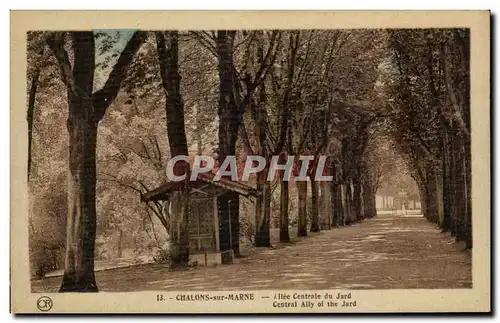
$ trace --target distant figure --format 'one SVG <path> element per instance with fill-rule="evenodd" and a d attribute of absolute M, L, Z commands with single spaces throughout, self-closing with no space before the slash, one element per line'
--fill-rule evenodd
<path fill-rule="evenodd" d="M 406 210 L 407 208 L 406 203 L 407 203 L 406 199 L 408 194 L 407 193 L 404 189 L 400 189 L 402 190 L 398 193 L 399 200 L 400 198 L 401 206 L 401 214 L 402 216 L 406 216 Z"/>

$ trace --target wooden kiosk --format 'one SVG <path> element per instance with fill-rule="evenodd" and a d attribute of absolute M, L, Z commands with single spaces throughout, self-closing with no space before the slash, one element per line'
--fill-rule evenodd
<path fill-rule="evenodd" d="M 188 182 L 189 192 L 189 210 L 188 214 L 189 228 L 189 244 L 190 262 L 195 263 L 199 266 L 203 266 L 233 262 L 233 252 L 231 249 L 225 250 L 221 250 L 220 245 L 220 213 L 218 201 L 219 196 L 229 192 L 233 192 L 246 197 L 253 196 L 257 196 L 258 192 L 252 187 L 226 179 L 214 180 L 214 174 L 208 173 L 203 173 L 198 175 L 197 180 Z M 164 201 L 169 199 L 169 197 L 174 191 L 179 190 L 184 183 L 176 182 L 169 182 L 153 190 L 142 195 L 142 200 L 146 202 L 151 201 Z"/>

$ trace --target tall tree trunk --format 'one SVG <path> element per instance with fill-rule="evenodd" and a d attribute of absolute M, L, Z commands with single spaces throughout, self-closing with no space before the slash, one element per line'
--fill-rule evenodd
<path fill-rule="evenodd" d="M 465 82 L 463 111 L 463 117 L 469 134 L 464 138 L 464 175 L 465 197 L 464 199 L 465 203 L 466 229 L 465 240 L 467 248 L 472 248 L 472 223 L 471 190 L 471 149 L 470 142 L 471 144 L 470 131 L 470 92 L 470 52 L 471 48 L 470 43 L 470 30 L 466 30 L 463 38 L 459 38 L 461 41 L 463 56 L 463 61 L 465 66 L 464 70 L 466 75 L 464 82 Z M 455 37 L 460 35 L 456 32 L 455 32 Z"/>
<path fill-rule="evenodd" d="M 240 122 L 242 118 L 242 112 L 236 104 L 233 92 L 235 85 L 234 75 L 233 50 L 234 31 L 230 31 L 218 30 L 216 40 L 216 50 L 218 55 L 219 89 L 218 115 L 219 119 L 218 137 L 219 141 L 218 161 L 220 166 L 227 156 L 236 155 L 236 143 Z M 218 199 L 221 216 L 219 227 L 220 245 L 221 251 L 229 250 L 231 245 L 235 256 L 240 256 L 239 243 L 239 195 L 232 193 L 228 193 L 220 196 Z M 229 212 L 229 199 L 234 205 Z M 228 224 L 231 223 L 231 231 Z"/>
<path fill-rule="evenodd" d="M 239 256 L 235 250 L 234 244 L 239 244 L 239 235 L 238 231 L 233 231 L 236 227 L 235 220 L 235 214 L 239 214 L 239 195 L 228 192 L 223 194 L 218 197 L 219 221 L 219 230 L 224 232 L 219 232 L 220 242 L 220 250 L 223 251 L 233 250 L 234 256 Z"/>
<path fill-rule="evenodd" d="M 354 209 L 352 191 L 351 183 L 349 180 L 345 186 L 346 188 L 345 200 L 346 204 L 346 225 L 348 225 L 352 224 L 356 222 Z"/>
<path fill-rule="evenodd" d="M 98 120 L 96 118 L 92 104 L 92 94 L 94 67 L 94 36 L 92 32 L 76 32 L 72 34 L 74 55 L 73 80 L 79 91 L 75 93 L 68 89 L 69 110 L 67 124 L 69 136 L 69 163 L 68 186 L 68 208 L 65 265 L 65 269 L 60 292 L 98 292 L 94 274 L 94 256 L 96 229 L 96 204 L 95 200 L 96 178 L 96 147 Z"/>
<path fill-rule="evenodd" d="M 343 194 L 342 199 L 343 197 L 344 217 L 344 223 L 345 225 L 349 225 L 351 224 L 350 205 L 350 199 L 348 195 L 350 195 L 350 184 L 348 183 L 343 185 Z"/>
<path fill-rule="evenodd" d="M 280 220 L 279 224 L 280 230 L 280 242 L 290 242 L 289 229 L 288 230 L 289 222 L 288 212 L 289 204 L 289 182 L 282 180 L 280 184 L 281 185 L 280 198 Z"/>
<path fill-rule="evenodd" d="M 356 222 L 357 222 L 361 221 L 363 217 L 362 210 L 362 203 L 361 196 L 362 198 L 361 191 L 361 184 L 359 180 L 357 180 L 353 181 L 354 185 L 353 184 L 354 189 L 353 196 L 354 214 L 354 218 Z"/>
<path fill-rule="evenodd" d="M 371 218 L 376 216 L 375 198 L 375 194 L 373 193 L 373 189 L 370 184 L 366 181 L 364 181 L 362 189 L 363 193 L 364 217 L 367 218 Z"/>
<path fill-rule="evenodd" d="M 455 141 L 454 146 L 455 150 L 454 154 L 455 156 L 454 171 L 455 175 L 454 182 L 454 197 L 455 201 L 454 205 L 455 217 L 455 223 L 456 241 L 466 241 L 466 198 L 464 161 L 462 141 L 460 137 L 456 136 L 453 140 Z"/>
<path fill-rule="evenodd" d="M 68 177 L 68 194 L 67 247 L 65 261 L 65 271 L 61 288 L 62 292 L 73 291 L 79 292 L 98 291 L 94 275 L 94 255 L 96 228 L 96 213 L 95 196 L 96 174 L 95 155 L 97 131 L 97 123 L 84 117 L 72 115 L 68 121 L 68 126 L 70 141 L 70 154 L 69 158 L 70 168 L 70 173 Z M 90 109 L 86 100 L 72 96 L 70 110 L 83 109 Z"/>
<path fill-rule="evenodd" d="M 437 218 L 439 226 L 442 230 L 444 223 L 444 198 L 443 187 L 441 170 L 440 169 L 436 169 L 435 174 L 436 191 L 437 213 L 438 214 Z"/>
<path fill-rule="evenodd" d="M 340 192 L 340 186 L 338 183 L 339 178 L 337 165 L 333 162 L 331 165 L 331 172 L 333 176 L 333 181 L 327 183 L 330 194 L 330 201 L 326 203 L 328 203 L 331 210 L 331 226 L 336 227 L 340 226 L 341 210 L 339 206 L 341 202 L 341 199 L 339 199 Z"/>
<path fill-rule="evenodd" d="M 465 159 L 464 160 L 464 173 L 465 171 L 464 177 L 465 185 L 464 183 L 465 189 L 465 195 L 464 199 L 466 208 L 465 213 L 466 218 L 465 221 L 466 230 L 464 239 L 465 239 L 467 249 L 468 248 L 472 248 L 473 244 L 472 235 L 472 228 L 471 195 L 471 170 L 470 166 L 471 161 L 469 140 L 465 143 L 464 148 Z"/>
<path fill-rule="evenodd" d="M 97 130 L 97 122 L 86 119 L 91 116 L 83 116 L 75 110 L 88 111 L 92 110 L 88 101 L 70 94 L 71 98 L 70 109 L 70 116 L 68 120 L 68 126 L 70 142 L 68 189 L 68 209 L 65 266 L 65 270 L 60 291 L 65 292 L 89 292 L 98 291 L 94 275 L 94 256 L 96 229 L 96 208 L 95 199 L 96 169 L 95 158 Z"/>
<path fill-rule="evenodd" d="M 29 92 L 28 103 L 27 115 L 28 131 L 28 172 L 28 181 L 31 173 L 32 153 L 32 146 L 33 128 L 33 124 L 35 108 L 36 97 L 37 89 L 39 81 L 40 73 L 40 67 L 37 67 L 33 73 Z M 40 53 L 43 54 L 43 49 Z"/>
<path fill-rule="evenodd" d="M 311 198 L 311 224 L 310 231 L 313 232 L 319 232 L 320 230 L 319 215 L 319 209 L 318 205 L 319 199 L 318 184 L 313 178 L 311 181 L 311 193 L 312 191 Z"/>
<path fill-rule="evenodd" d="M 235 193 L 229 194 L 231 202 L 229 211 L 231 218 L 231 224 L 230 222 L 231 229 L 231 246 L 235 257 L 240 257 L 240 250 L 239 246 L 240 240 L 240 225 L 239 216 L 240 198 L 239 194 Z"/>
<path fill-rule="evenodd" d="M 472 248 L 472 225 L 470 197 L 470 158 L 466 155 L 468 155 L 468 143 L 464 142 L 461 148 L 460 172 L 459 173 L 460 180 L 455 184 L 460 187 L 458 188 L 461 204 L 459 209 L 461 221 L 461 235 L 460 240 L 466 242 L 466 248 Z"/>
<path fill-rule="evenodd" d="M 442 126 L 443 136 L 442 134 L 443 168 L 442 176 L 443 186 L 443 217 L 442 232 L 449 232 L 451 229 L 452 208 L 451 203 L 451 193 L 452 189 L 451 176 L 450 171 L 451 171 L 449 146 L 448 131 L 444 126 Z"/>
<path fill-rule="evenodd" d="M 307 236 L 307 181 L 297 181 L 298 197 L 298 236 Z"/>
<path fill-rule="evenodd" d="M 341 222 L 343 227 L 344 226 L 349 225 L 350 221 L 349 216 L 349 204 L 347 194 L 347 185 L 345 184 L 341 184 L 340 187 L 340 194 L 341 202 L 340 204 L 342 212 Z"/>
<path fill-rule="evenodd" d="M 339 218 L 340 214 L 339 215 L 338 205 L 339 201 L 338 200 L 338 186 L 335 182 L 331 182 L 330 184 L 329 182 L 330 196 L 330 206 L 332 209 L 332 227 L 336 227 L 340 226 L 339 222 Z"/>
<path fill-rule="evenodd" d="M 336 188 L 336 192 L 335 196 L 336 206 L 335 206 L 337 211 L 336 220 L 337 226 L 344 226 L 345 224 L 345 210 L 343 204 L 343 188 L 342 184 L 335 184 Z"/>
<path fill-rule="evenodd" d="M 376 199 L 376 191 L 373 189 L 371 192 L 371 217 L 375 217 L 377 216 Z"/>
<path fill-rule="evenodd" d="M 264 217 L 263 226 L 260 231 L 262 233 L 260 234 L 261 240 L 261 246 L 265 246 L 269 247 L 271 246 L 270 233 L 270 229 L 271 207 L 271 201 L 272 197 L 271 186 L 270 182 L 266 181 L 265 190 L 266 200 L 265 198 L 264 205 Z"/>
<path fill-rule="evenodd" d="M 428 218 L 429 221 L 433 223 L 439 224 L 438 196 L 436 178 L 435 171 L 433 166 L 429 166 L 427 169 L 427 179 L 426 188 L 427 196 L 426 203 Z"/>
<path fill-rule="evenodd" d="M 171 156 L 188 155 L 188 148 L 185 130 L 184 107 L 182 96 L 180 90 L 180 85 L 181 77 L 179 73 L 179 69 L 178 56 L 179 52 L 178 43 L 178 31 L 170 31 L 165 34 L 162 32 L 156 32 L 157 43 L 157 47 L 163 86 L 167 95 L 165 109 L 166 113 L 168 138 Z M 188 207 L 189 201 L 188 178 L 189 166 L 185 161 L 180 161 L 175 164 L 173 172 L 176 176 L 187 174 L 184 188 L 174 193 L 170 201 L 171 205 L 170 242 L 170 263 L 172 267 L 181 266 L 185 266 L 189 263 Z"/>
<path fill-rule="evenodd" d="M 270 247 L 270 233 L 269 229 L 270 219 L 270 209 L 271 189 L 269 181 L 267 181 L 267 176 L 268 170 L 267 168 L 257 174 L 258 178 L 258 187 L 262 193 L 261 196 L 257 197 L 255 219 L 256 224 L 255 243 L 256 247 Z"/>
<path fill-rule="evenodd" d="M 332 226 L 333 216 L 333 209 L 331 201 L 330 192 L 330 186 L 328 182 L 324 181 L 320 183 L 320 198 L 321 204 L 320 210 L 320 215 L 322 227 L 321 229 L 326 230 L 331 230 Z"/>
<path fill-rule="evenodd" d="M 427 209 L 427 196 L 426 189 L 423 183 L 422 185 L 418 185 L 419 189 L 419 194 L 421 202 L 421 212 L 426 219 L 428 218 Z"/>
<path fill-rule="evenodd" d="M 450 231 L 452 236 L 457 236 L 458 217 L 459 211 L 458 204 L 461 203 L 457 199 L 456 189 L 457 181 L 457 170 L 456 141 L 453 139 L 455 134 L 454 125 L 452 128 L 452 135 L 449 136 L 450 142 L 449 158 L 450 157 L 449 163 L 450 167 L 449 172 L 450 190 L 449 194 L 450 202 L 449 200 L 450 208 Z"/>
<path fill-rule="evenodd" d="M 260 172 L 258 174 L 262 190 L 262 202 L 261 213 L 256 215 L 256 247 L 270 247 L 270 214 L 271 192 L 270 182 L 266 179 L 269 172 L 268 166 L 270 158 L 268 158 L 269 153 L 267 140 L 268 134 L 266 103 L 267 97 L 265 84 L 263 83 L 259 90 L 258 103 L 253 105 L 253 114 L 256 127 L 256 134 L 259 145 L 259 152 L 260 156 L 264 157 L 266 161 L 266 167 Z M 259 31 L 257 53 L 257 60 L 259 64 L 263 64 L 264 56 L 263 48 L 262 33 Z"/>
<path fill-rule="evenodd" d="M 189 193 L 187 189 L 173 192 L 170 202 L 171 203 L 170 230 L 169 234 L 170 236 L 170 250 L 169 254 L 170 265 L 172 268 L 186 266 L 189 264 L 189 231 L 188 222 L 189 200 Z"/>

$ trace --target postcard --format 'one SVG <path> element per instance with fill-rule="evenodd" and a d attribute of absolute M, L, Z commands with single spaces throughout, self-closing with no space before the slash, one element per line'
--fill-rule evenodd
<path fill-rule="evenodd" d="M 491 312 L 490 304 L 490 11 L 11 11 L 11 313 L 382 313 Z"/>

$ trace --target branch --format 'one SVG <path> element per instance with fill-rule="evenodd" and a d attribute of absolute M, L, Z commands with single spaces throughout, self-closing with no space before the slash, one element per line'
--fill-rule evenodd
<path fill-rule="evenodd" d="M 310 30 L 309 36 L 307 42 L 307 46 L 305 56 L 303 60 L 303 62 L 300 68 L 297 78 L 297 83 L 300 85 L 305 78 L 301 77 L 304 75 L 306 75 L 309 73 L 304 73 L 306 65 L 307 64 L 311 48 L 311 43 L 312 37 L 314 30 L 312 30 L 311 32 Z"/>
<path fill-rule="evenodd" d="M 151 223 L 151 230 L 153 234 L 153 238 L 154 237 L 157 244 L 158 245 L 160 245 L 158 239 L 158 238 L 155 231 L 155 226 L 151 216 L 149 208 L 146 208 L 146 212 L 148 216 Z M 151 236 L 146 228 L 143 221 L 143 225 L 144 229 L 150 238 L 151 238 Z"/>
<path fill-rule="evenodd" d="M 240 130 L 239 128 L 241 138 L 245 149 L 248 155 L 255 155 L 250 143 L 244 120 L 240 123 Z"/>
<path fill-rule="evenodd" d="M 154 143 L 157 153 L 158 163 L 159 161 L 159 163 L 161 167 L 162 161 L 162 155 L 156 135 L 154 137 Z"/>
<path fill-rule="evenodd" d="M 296 151 L 297 154 L 301 153 L 304 145 L 308 137 L 310 128 L 310 124 L 312 119 L 310 115 L 307 115 L 304 119 L 303 125 L 302 129 L 304 129 L 305 133 L 303 133 L 303 137 L 302 137 L 299 145 Z"/>
<path fill-rule="evenodd" d="M 273 65 L 277 54 L 280 41 L 281 37 L 281 32 L 277 31 L 273 31 L 271 37 L 270 43 L 268 49 L 260 67 L 256 75 L 254 83 L 255 88 L 263 82 L 269 70 L 269 67 Z"/>
<path fill-rule="evenodd" d="M 130 151 L 142 159 L 150 161 L 152 161 L 152 160 L 148 152 L 147 153 L 147 148 L 142 140 L 143 139 L 139 139 L 142 147 L 143 147 L 143 149 L 146 153 L 146 155 L 143 154 L 138 151 L 137 151 L 133 148 L 128 148 Z"/>
<path fill-rule="evenodd" d="M 211 41 L 206 39 L 203 35 L 198 32 L 192 31 L 191 34 L 198 40 L 200 44 L 208 50 L 214 57 L 218 57 L 218 56 L 215 45 L 212 44 Z"/>
<path fill-rule="evenodd" d="M 147 206 L 149 210 L 153 211 L 153 212 L 160 221 L 164 227 L 167 231 L 168 233 L 169 227 L 168 221 L 165 218 L 161 212 L 161 208 L 160 211 L 154 209 L 150 203 L 147 203 Z"/>
<path fill-rule="evenodd" d="M 142 181 L 137 181 L 141 186 L 142 187 L 146 190 L 146 192 L 150 191 Z"/>
<path fill-rule="evenodd" d="M 461 108 L 456 97 L 455 92 L 451 83 L 449 67 L 447 63 L 446 57 L 447 53 L 447 48 L 446 44 L 443 44 L 441 53 L 441 57 L 443 68 L 443 75 L 445 82 L 446 90 L 452 103 L 452 107 L 454 111 L 450 113 L 448 112 L 445 113 L 445 117 L 453 121 L 457 126 L 459 130 L 465 138 L 470 138 L 470 134 L 468 130 L 462 117 Z"/>
<path fill-rule="evenodd" d="M 296 34 L 294 39 L 292 32 L 289 37 L 290 55 L 289 53 L 288 61 L 287 82 L 283 99 L 281 106 L 282 118 L 280 128 L 279 140 L 273 153 L 275 155 L 282 151 L 286 142 L 286 136 L 288 131 L 290 114 L 290 108 L 289 106 L 290 102 L 294 76 L 296 62 L 296 58 L 300 35 L 299 33 Z"/>
<path fill-rule="evenodd" d="M 134 33 L 122 52 L 102 89 L 93 94 L 92 99 L 93 106 L 96 110 L 96 114 L 97 120 L 101 120 L 107 109 L 117 96 L 122 83 L 127 75 L 127 70 L 131 63 L 135 55 L 146 39 L 147 32 L 139 31 Z"/>
<path fill-rule="evenodd" d="M 130 184 L 127 184 L 123 182 L 116 177 L 110 174 L 105 173 L 101 173 L 101 175 L 104 175 L 109 177 L 111 178 L 102 178 L 103 180 L 113 182 L 123 187 L 129 188 L 137 192 L 141 195 L 144 193 L 141 190 Z"/>
<path fill-rule="evenodd" d="M 246 42 L 248 41 L 250 43 L 252 42 L 255 36 L 255 32 L 254 34 L 253 32 L 249 34 L 249 37 L 244 35 L 243 40 L 234 46 L 232 50 L 233 50 L 233 53 L 242 45 Z"/>
<path fill-rule="evenodd" d="M 47 34 L 46 41 L 47 45 L 48 45 L 57 61 L 61 76 L 63 82 L 66 86 L 72 93 L 77 94 L 73 80 L 72 75 L 72 69 L 68 54 L 64 47 L 64 40 L 65 32 L 53 32 Z"/>
<path fill-rule="evenodd" d="M 333 107 L 333 97 L 330 97 L 330 100 L 328 104 L 329 109 L 326 115 L 326 118 L 322 135 L 322 140 L 320 144 L 315 152 L 314 156 L 318 156 L 318 155 L 323 149 L 326 145 L 330 136 L 328 135 L 330 123 L 330 118 L 332 113 Z"/>
<path fill-rule="evenodd" d="M 339 45 L 335 54 L 337 54 L 344 46 L 351 35 L 351 32 L 347 32 L 345 37 L 341 43 Z M 337 40 L 336 38 L 335 43 Z"/>

